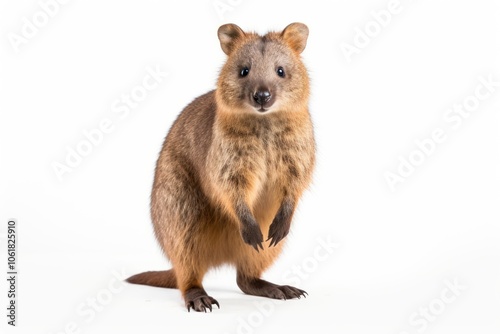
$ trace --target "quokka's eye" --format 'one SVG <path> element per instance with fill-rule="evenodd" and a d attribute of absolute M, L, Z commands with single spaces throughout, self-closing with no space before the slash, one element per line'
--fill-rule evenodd
<path fill-rule="evenodd" d="M 283 67 L 279 66 L 281 67 L 278 67 L 276 71 L 278 75 L 279 76 L 283 78 L 285 77 L 285 69 L 284 71 Z"/>
<path fill-rule="evenodd" d="M 246 77 L 249 73 L 250 69 L 247 67 L 245 67 L 241 69 L 240 73 L 240 77 Z"/>

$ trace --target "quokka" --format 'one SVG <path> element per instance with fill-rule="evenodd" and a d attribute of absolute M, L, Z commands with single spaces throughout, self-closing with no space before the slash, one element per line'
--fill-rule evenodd
<path fill-rule="evenodd" d="M 225 264 L 235 265 L 237 272 L 237 284 L 244 293 L 278 299 L 301 298 L 306 292 L 295 287 L 275 284 L 261 279 L 261 275 L 275 260 L 282 251 L 283 242 L 289 232 L 293 215 L 302 194 L 310 183 L 315 163 L 315 143 L 312 123 L 308 108 L 310 87 L 308 73 L 301 59 L 309 33 L 307 26 L 301 23 L 292 23 L 280 32 L 270 32 L 262 36 L 252 32 L 245 32 L 235 24 L 225 24 L 218 31 L 221 48 L 228 58 L 218 77 L 216 89 L 197 98 L 184 109 L 173 124 L 165 140 L 157 162 L 151 198 L 151 214 L 156 238 L 174 268 L 164 271 L 146 272 L 130 277 L 127 282 L 167 288 L 178 288 L 181 292 L 188 310 L 207 311 L 220 304 L 203 289 L 202 280 L 208 269 Z"/>

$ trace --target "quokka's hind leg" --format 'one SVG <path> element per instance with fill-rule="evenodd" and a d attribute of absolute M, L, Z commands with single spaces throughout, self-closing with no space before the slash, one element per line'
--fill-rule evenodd
<path fill-rule="evenodd" d="M 185 302 L 188 312 L 192 309 L 198 312 L 207 312 L 207 310 L 212 311 L 212 305 L 216 305 L 220 309 L 219 303 L 212 297 L 207 294 L 203 287 L 202 282 L 203 277 L 206 271 L 202 266 L 194 268 L 195 267 L 181 266 L 177 265 L 176 267 L 177 283 Z"/>
<path fill-rule="evenodd" d="M 278 243 L 278 246 L 271 248 L 267 248 L 263 251 L 257 254 L 250 254 L 245 258 L 240 260 L 237 264 L 237 284 L 242 291 L 246 294 L 283 300 L 287 299 L 300 298 L 307 294 L 305 291 L 289 285 L 278 285 L 261 279 L 261 276 L 264 270 L 271 264 L 281 251 L 282 245 Z"/>
<path fill-rule="evenodd" d="M 211 252 L 206 247 L 204 241 L 207 237 L 204 232 L 206 228 L 205 221 L 207 221 L 207 198 L 195 187 L 191 185 L 196 182 L 189 178 L 189 174 L 179 173 L 183 169 L 179 167 L 175 173 L 170 173 L 169 182 L 155 187 L 152 198 L 152 213 L 156 236 L 162 248 L 173 264 L 176 278 L 176 286 L 181 292 L 188 310 L 194 310 L 200 312 L 212 311 L 212 305 L 220 306 L 217 301 L 206 293 L 202 285 L 203 277 L 209 267 Z"/>

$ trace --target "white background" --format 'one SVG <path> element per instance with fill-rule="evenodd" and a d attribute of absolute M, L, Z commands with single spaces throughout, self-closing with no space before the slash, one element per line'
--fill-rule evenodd
<path fill-rule="evenodd" d="M 340 47 L 342 43 L 353 44 L 356 32 L 374 20 L 370 12 L 387 8 L 388 1 L 305 1 L 221 0 L 232 7 L 220 16 L 214 7 L 215 1 L 69 1 L 16 52 L 7 36 L 21 33 L 25 17 L 29 20 L 42 9 L 37 1 L 2 1 L 0 5 L 0 216 L 5 227 L 8 217 L 19 220 L 19 292 L 18 327 L 11 332 L 36 333 L 78 333 L 197 333 L 282 333 L 291 329 L 351 333 L 498 333 L 500 329 L 500 86 L 456 129 L 442 119 L 448 109 L 474 95 L 480 76 L 500 81 L 499 50 L 500 6 L 493 0 L 455 1 L 401 0 L 401 11 L 348 62 Z M 215 32 L 222 23 L 233 22 L 250 31 L 280 30 L 293 21 L 305 22 L 310 28 L 310 40 L 303 55 L 312 79 L 311 113 L 314 120 L 318 146 L 318 162 L 314 183 L 303 199 L 284 253 L 264 278 L 277 283 L 296 283 L 310 294 L 304 299 L 261 305 L 266 299 L 243 295 L 236 286 L 234 269 L 222 268 L 209 274 L 204 281 L 206 290 L 222 304 L 211 314 L 186 313 L 179 291 L 121 284 L 113 276 L 170 268 L 153 237 L 148 208 L 155 161 L 166 132 L 181 109 L 195 97 L 213 88 L 224 58 Z M 383 173 L 397 171 L 400 156 L 406 159 L 417 149 L 415 141 L 429 138 L 436 127 L 445 130 L 447 138 L 392 192 Z M 54 162 L 64 163 L 68 150 L 86 138 L 81 131 L 94 129 L 107 117 L 115 126 L 82 162 L 59 181 L 52 167 Z M 170 75 L 122 120 L 112 111 L 113 103 L 142 83 L 147 68 L 158 66 Z M 466 287 L 448 304 L 440 300 L 448 279 Z M 339 244 L 334 252 L 314 255 L 320 244 L 318 238 Z M 1 307 L 7 304 L 5 279 L 0 280 Z M 433 305 L 432 322 L 418 314 Z M 89 304 L 94 297 L 103 303 L 95 312 Z M 2 226 L 2 259 L 5 263 L 5 230 Z M 302 268 L 302 277 L 290 274 L 291 268 Z M 409 323 L 412 316 L 420 320 L 419 325 Z M 1 327 L 7 328 L 4 309 Z"/>

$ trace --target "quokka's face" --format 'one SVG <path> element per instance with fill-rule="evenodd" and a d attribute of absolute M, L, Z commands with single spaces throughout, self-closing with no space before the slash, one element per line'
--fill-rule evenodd
<path fill-rule="evenodd" d="M 263 36 L 252 33 L 245 33 L 238 27 L 231 24 L 222 26 L 219 30 L 219 37 L 223 51 L 229 56 L 221 72 L 218 84 L 219 95 L 225 105 L 232 109 L 243 111 L 263 114 L 284 109 L 291 110 L 295 108 L 303 108 L 303 104 L 307 102 L 309 91 L 309 81 L 307 72 L 300 58 L 300 54 L 304 48 L 307 40 L 308 30 L 304 24 L 295 23 L 289 26 L 282 33 L 269 33 Z"/>

